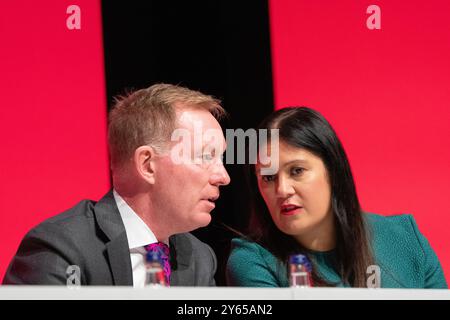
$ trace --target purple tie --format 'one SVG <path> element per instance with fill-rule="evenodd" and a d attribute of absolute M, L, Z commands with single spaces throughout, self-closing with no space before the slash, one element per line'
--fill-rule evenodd
<path fill-rule="evenodd" d="M 145 246 L 145 248 L 147 252 L 151 252 L 158 251 L 160 254 L 162 259 L 163 265 L 166 284 L 169 286 L 170 284 L 170 280 L 171 270 L 169 258 L 170 258 L 169 248 L 166 244 L 161 242 L 157 242 L 157 243 L 150 244 Z"/>

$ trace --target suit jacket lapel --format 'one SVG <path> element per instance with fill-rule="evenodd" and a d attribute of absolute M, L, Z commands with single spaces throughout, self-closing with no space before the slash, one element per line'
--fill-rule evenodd
<path fill-rule="evenodd" d="M 109 260 L 114 282 L 114 285 L 133 285 L 132 271 L 129 248 L 125 228 L 115 201 L 112 191 L 110 191 L 97 203 L 94 210 L 97 223 L 108 239 L 106 243 L 106 253 Z"/>
<path fill-rule="evenodd" d="M 190 241 L 183 241 L 183 234 L 175 235 L 169 238 L 170 245 L 171 265 L 172 270 L 171 275 L 171 286 L 195 286 L 195 274 L 192 251 L 192 247 Z"/>

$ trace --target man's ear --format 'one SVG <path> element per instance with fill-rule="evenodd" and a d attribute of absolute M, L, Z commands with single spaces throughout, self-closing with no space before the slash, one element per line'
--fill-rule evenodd
<path fill-rule="evenodd" d="M 137 171 L 140 176 L 150 184 L 155 184 L 155 162 L 156 154 L 154 149 L 150 146 L 140 146 L 135 150 L 134 155 L 134 164 Z"/>

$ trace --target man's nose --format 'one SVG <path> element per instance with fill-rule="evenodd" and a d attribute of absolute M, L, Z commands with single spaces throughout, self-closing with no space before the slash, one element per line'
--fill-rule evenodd
<path fill-rule="evenodd" d="M 210 178 L 210 182 L 212 185 L 219 186 L 227 185 L 229 184 L 231 179 L 230 178 L 222 162 L 219 162 L 215 167 L 215 169 Z"/>

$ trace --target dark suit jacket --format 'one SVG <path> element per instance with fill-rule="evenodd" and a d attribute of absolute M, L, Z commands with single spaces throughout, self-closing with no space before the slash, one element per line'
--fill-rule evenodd
<path fill-rule="evenodd" d="M 83 200 L 74 207 L 65 212 L 47 220 L 31 230 L 23 239 L 17 252 L 11 262 L 3 280 L 3 284 L 30 284 L 53 285 L 66 285 L 68 277 L 65 272 L 70 265 L 75 265 L 79 267 L 81 272 L 81 285 L 133 285 L 131 263 L 126 232 L 111 190 L 98 202 Z M 172 269 L 171 278 L 171 286 L 215 286 L 214 275 L 217 264 L 215 255 L 211 248 L 189 233 L 184 233 L 169 237 Z"/>

